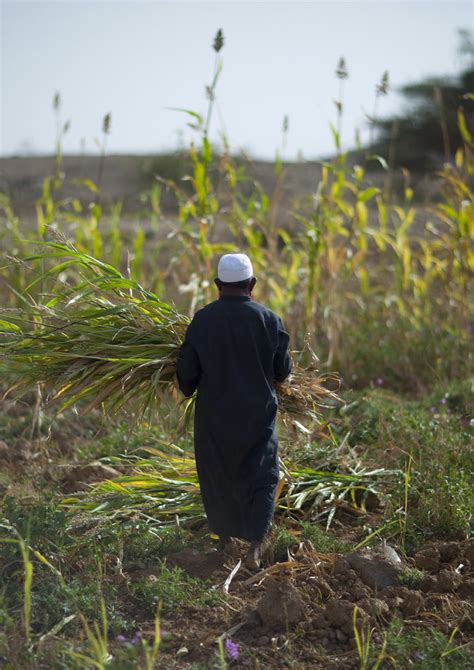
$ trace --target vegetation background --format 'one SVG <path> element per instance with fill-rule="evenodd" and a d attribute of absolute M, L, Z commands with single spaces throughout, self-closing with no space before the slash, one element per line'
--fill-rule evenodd
<path fill-rule="evenodd" d="M 267 563 L 293 591 L 312 595 L 305 612 L 293 621 L 289 613 L 297 595 L 271 596 L 282 614 L 280 623 L 267 619 L 261 603 L 271 586 L 241 573 L 226 583 L 232 565 L 218 564 L 203 518 L 189 432 L 179 432 L 180 410 L 172 393 L 163 397 L 159 416 L 132 430 L 133 409 L 113 420 L 105 406 L 80 416 L 81 400 L 59 414 L 43 403 L 48 389 L 39 385 L 17 400 L 13 391 L 3 397 L 0 433 L 2 511 L 0 553 L 0 659 L 5 668 L 330 667 L 472 667 L 472 456 L 473 416 L 472 277 L 474 269 L 472 35 L 460 33 L 465 62 L 458 79 L 424 81 L 403 90 L 413 105 L 396 119 L 378 118 L 377 102 L 390 91 L 389 75 L 384 73 L 375 90 L 370 145 L 343 152 L 340 139 L 348 66 L 342 57 L 334 70 L 341 87 L 331 128 L 335 154 L 316 163 L 288 164 L 283 160 L 288 120 L 283 120 L 281 145 L 272 163 L 254 163 L 245 155 L 234 155 L 226 138 L 219 151 L 208 139 L 223 63 L 224 34 L 218 30 L 212 45 L 216 61 L 207 86 L 207 114 L 184 111 L 196 135 L 189 149 L 158 157 L 108 157 L 106 148 L 114 117 L 104 116 L 99 158 L 62 157 L 62 141 L 70 125 L 62 119 L 60 93 L 52 100 L 58 131 L 54 158 L 3 159 L 0 242 L 3 250 L 0 337 L 2 375 L 5 391 L 19 379 L 19 363 L 33 365 L 35 352 L 31 346 L 44 323 L 42 313 L 68 303 L 74 285 L 112 267 L 121 271 L 115 286 L 101 284 L 106 300 L 123 300 L 145 287 L 187 316 L 214 297 L 211 282 L 220 253 L 242 249 L 251 256 L 258 279 L 258 298 L 284 316 L 298 360 L 309 365 L 316 351 L 322 371 L 340 372 L 344 406 L 329 405 L 317 423 L 308 420 L 282 429 L 282 475 L 276 520 L 268 544 Z M 395 584 L 379 593 L 370 591 L 345 561 L 350 551 L 368 547 L 386 557 L 387 541 L 403 560 Z M 111 322 L 104 313 L 82 338 L 95 343 Z M 21 361 L 9 348 L 18 335 L 28 345 Z M 78 323 L 88 325 L 80 303 L 72 308 Z M 58 240 L 77 253 L 72 264 L 63 245 L 47 253 Z M 122 350 L 119 360 L 128 364 L 133 356 Z"/>

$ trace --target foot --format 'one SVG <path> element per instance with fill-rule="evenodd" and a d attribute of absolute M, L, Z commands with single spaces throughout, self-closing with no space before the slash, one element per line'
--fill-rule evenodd
<path fill-rule="evenodd" d="M 245 565 L 249 570 L 254 571 L 260 569 L 261 565 L 261 542 L 256 541 L 251 543 L 245 560 Z"/>

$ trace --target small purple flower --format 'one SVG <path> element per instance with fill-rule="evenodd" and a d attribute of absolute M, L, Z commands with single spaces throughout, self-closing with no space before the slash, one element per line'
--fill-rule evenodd
<path fill-rule="evenodd" d="M 380 378 L 377 378 L 376 382 L 378 386 L 381 386 L 385 383 L 384 382 L 383 378 L 379 377 Z"/>
<path fill-rule="evenodd" d="M 432 413 L 435 413 L 436 411 L 436 407 L 431 406 L 433 407 L 430 408 Z"/>
<path fill-rule="evenodd" d="M 441 402 L 441 404 L 445 405 L 447 402 L 446 397 L 443 397 L 440 402 Z"/>
<path fill-rule="evenodd" d="M 229 638 L 230 639 L 226 639 L 224 646 L 225 646 L 225 650 L 228 656 L 232 659 L 237 659 L 239 658 L 240 650 L 240 645 Z"/>
<path fill-rule="evenodd" d="M 134 635 L 133 638 L 127 638 L 125 635 L 121 634 L 117 635 L 116 640 L 121 643 L 124 644 L 129 644 L 134 645 L 141 641 L 142 635 L 141 631 L 137 631 Z"/>

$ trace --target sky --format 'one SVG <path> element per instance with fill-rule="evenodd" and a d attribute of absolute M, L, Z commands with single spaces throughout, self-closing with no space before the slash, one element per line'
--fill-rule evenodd
<path fill-rule="evenodd" d="M 377 106 L 380 117 L 399 111 L 403 102 L 396 88 L 429 75 L 456 74 L 463 63 L 457 51 L 459 28 L 474 29 L 474 3 L 469 1 L 388 1 L 238 2 L 163 1 L 69 0 L 44 1 L 0 0 L 0 155 L 50 154 L 55 150 L 56 118 L 51 105 L 56 90 L 61 94 L 60 123 L 70 120 L 70 128 L 63 140 L 64 153 L 97 153 L 103 116 L 110 111 L 112 119 L 107 153 L 150 153 L 171 150 L 188 143 L 195 133 L 187 126 L 188 116 L 172 108 L 184 108 L 204 113 L 208 107 L 204 87 L 211 82 L 216 58 L 211 46 L 216 30 L 223 28 L 225 43 L 210 136 L 217 143 L 225 131 L 233 150 L 244 149 L 255 157 L 271 159 L 282 144 L 282 119 L 288 114 L 289 127 L 283 153 L 285 159 L 313 158 L 331 153 L 333 145 L 329 124 L 335 121 L 335 104 L 340 86 L 334 74 L 339 57 L 345 57 L 350 75 L 344 86 L 343 148 L 353 147 L 355 128 L 359 128 L 363 142 L 370 135 L 366 115 L 373 112 L 376 83 L 388 69 L 392 91 Z"/>

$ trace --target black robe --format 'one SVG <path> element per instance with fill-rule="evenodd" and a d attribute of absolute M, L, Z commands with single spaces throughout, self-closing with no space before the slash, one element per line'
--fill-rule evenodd
<path fill-rule="evenodd" d="M 197 312 L 188 328 L 180 353 L 177 371 L 180 389 L 188 397 L 197 389 L 194 429 L 195 458 L 203 501 L 209 525 L 212 531 L 220 536 L 239 537 L 248 540 L 261 540 L 268 529 L 273 515 L 275 489 L 278 481 L 278 440 L 276 426 L 277 402 L 274 380 L 283 381 L 289 374 L 292 366 L 288 351 L 289 335 L 285 332 L 281 319 L 269 309 L 246 296 L 222 296 Z"/>

